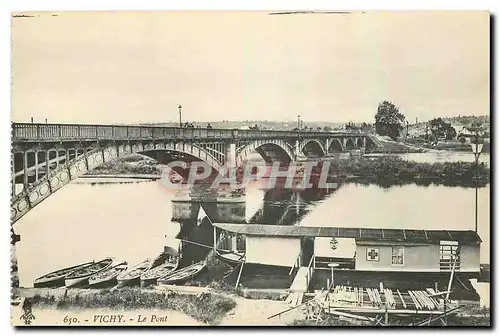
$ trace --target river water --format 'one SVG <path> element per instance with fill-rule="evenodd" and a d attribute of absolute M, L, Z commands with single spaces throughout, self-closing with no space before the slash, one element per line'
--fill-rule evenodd
<path fill-rule="evenodd" d="M 172 203 L 177 196 L 175 191 L 167 189 L 158 181 L 151 181 L 135 183 L 92 184 L 82 179 L 65 187 L 31 211 L 15 224 L 14 229 L 22 238 L 16 245 L 20 287 L 31 287 L 34 279 L 50 271 L 90 260 L 97 260 L 110 256 L 125 260 L 132 264 L 139 263 L 147 257 L 155 257 L 167 245 L 175 246 L 178 242 L 175 238 L 180 229 L 179 221 L 196 218 L 190 203 Z M 374 185 L 344 184 L 333 190 L 323 190 L 303 192 L 276 190 L 263 190 L 262 183 L 256 182 L 248 187 L 241 203 L 204 205 L 209 213 L 218 217 L 216 221 L 263 223 L 287 225 L 427 229 L 474 229 L 475 192 L 473 188 L 407 185 L 384 188 Z M 479 188 L 478 232 L 482 240 L 481 251 L 481 263 L 490 263 L 490 187 Z M 489 306 L 489 284 L 476 284 L 482 303 Z M 424 153 L 416 155 L 422 161 L 430 161 L 433 154 Z M 461 160 L 463 152 L 454 157 L 448 155 L 448 160 Z M 489 164 L 489 156 L 485 155 L 486 161 Z"/>

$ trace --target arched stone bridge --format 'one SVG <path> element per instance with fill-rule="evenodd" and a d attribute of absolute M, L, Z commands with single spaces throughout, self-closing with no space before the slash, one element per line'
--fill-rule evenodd
<path fill-rule="evenodd" d="M 200 161 L 207 162 L 217 173 L 222 173 L 226 167 L 235 167 L 245 162 L 250 153 L 257 152 L 268 162 L 280 161 L 286 163 L 292 162 L 301 157 L 318 157 L 377 145 L 367 134 L 342 132 L 316 132 L 220 129 L 138 126 L 12 123 L 12 150 L 11 161 L 12 179 L 11 220 L 12 224 L 52 194 L 71 181 L 102 164 L 128 154 L 139 153 L 152 157 L 165 164 L 169 162 L 179 160 L 187 162 Z M 16 192 L 16 185 L 22 185 L 22 190 Z"/>

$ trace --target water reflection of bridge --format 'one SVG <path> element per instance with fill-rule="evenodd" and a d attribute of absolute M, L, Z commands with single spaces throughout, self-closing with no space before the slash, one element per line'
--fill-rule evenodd
<path fill-rule="evenodd" d="M 315 203 L 326 198 L 338 188 L 313 188 L 301 190 L 296 190 L 289 188 L 275 188 L 263 190 L 263 198 L 260 205 L 257 209 L 248 206 L 250 202 L 255 202 L 259 201 L 255 199 L 249 200 L 244 192 L 238 197 L 234 197 L 230 199 L 221 200 L 221 198 L 217 198 L 217 191 L 207 189 L 203 190 L 199 187 L 196 193 L 191 189 L 188 197 L 182 197 L 172 200 L 172 220 L 180 222 L 196 220 L 201 205 L 204 209 L 211 221 L 223 223 L 239 223 L 277 225 L 294 225 L 300 222 L 301 219 L 314 208 Z"/>
<path fill-rule="evenodd" d="M 192 188 L 178 198 L 172 200 L 172 221 L 180 223 L 181 229 L 177 236 L 185 241 L 183 249 L 184 250 L 182 263 L 186 265 L 204 258 L 209 251 L 208 247 L 213 246 L 214 240 L 212 222 L 223 223 L 286 225 L 300 225 L 301 219 L 314 209 L 314 204 L 324 199 L 334 192 L 339 187 L 328 189 L 314 188 L 301 190 L 279 187 L 261 190 L 262 200 L 254 199 L 248 199 L 246 193 L 242 193 L 238 198 L 233 197 L 222 201 L 220 197 L 221 192 L 210 188 L 197 186 L 196 188 Z M 201 206 L 208 217 L 200 222 L 197 221 Z M 248 202 L 259 202 L 259 207 L 249 207 Z"/>

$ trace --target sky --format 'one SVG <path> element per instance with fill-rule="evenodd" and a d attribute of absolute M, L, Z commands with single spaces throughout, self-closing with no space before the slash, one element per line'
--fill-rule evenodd
<path fill-rule="evenodd" d="M 349 14 L 312 14 L 270 15 L 264 12 L 47 12 L 28 14 L 34 17 L 12 17 L 12 121 L 24 122 L 36 121 L 87 123 L 125 123 L 178 121 L 177 105 L 182 104 L 183 121 L 256 120 L 294 121 L 299 113 L 302 120 L 338 122 L 357 121 L 373 122 L 378 103 L 387 100 L 394 102 L 410 122 L 457 115 L 490 115 L 489 12 L 356 12 Z"/>

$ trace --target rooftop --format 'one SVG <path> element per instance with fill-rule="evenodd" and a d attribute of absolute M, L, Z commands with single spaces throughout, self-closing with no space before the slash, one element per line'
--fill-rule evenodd
<path fill-rule="evenodd" d="M 241 234 L 257 236 L 296 237 L 325 237 L 354 238 L 359 241 L 396 241 L 419 242 L 438 242 L 442 240 L 463 242 L 470 243 L 478 243 L 482 241 L 476 232 L 464 230 L 460 231 L 456 230 L 413 230 L 409 229 L 355 228 L 331 227 L 280 226 L 276 225 L 246 224 L 222 223 L 214 223 L 213 225 L 218 228 L 226 231 Z"/>

